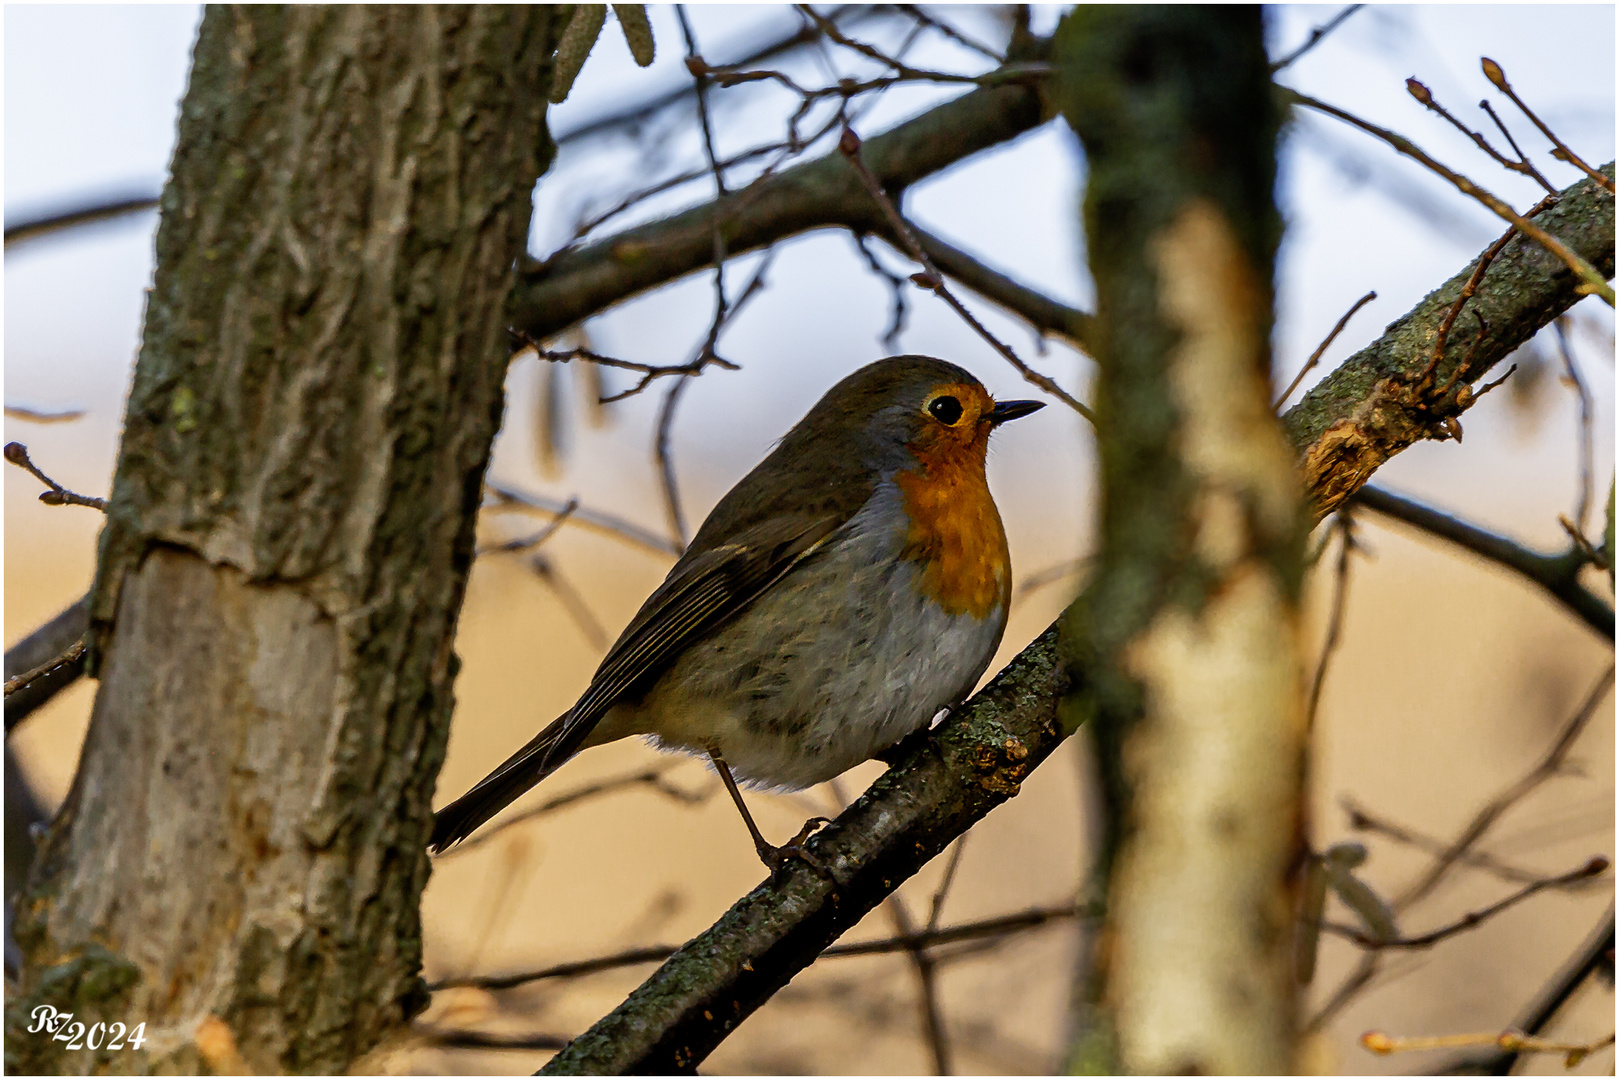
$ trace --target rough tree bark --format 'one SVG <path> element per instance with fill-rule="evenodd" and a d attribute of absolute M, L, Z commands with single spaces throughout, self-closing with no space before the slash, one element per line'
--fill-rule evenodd
<path fill-rule="evenodd" d="M 1107 919 L 1097 939 L 1094 996 L 1070 1065 L 1085 1072 L 1269 1074 L 1290 1072 L 1295 1008 L 1289 957 L 1293 873 L 1302 813 L 1303 719 L 1298 612 L 1305 521 L 1291 449 L 1270 404 L 1271 281 L 1281 224 L 1272 199 L 1278 114 L 1271 92 L 1258 7 L 1080 6 L 1059 27 L 1054 48 L 1062 110 L 1085 144 L 1088 168 L 1084 216 L 1097 297 L 1097 441 L 1102 480 L 1098 553 L 1093 577 L 1064 618 L 1063 649 L 1077 677 L 1063 707 L 1065 727 L 1088 723 L 1094 735 L 1110 830 L 1103 855 L 1108 881 Z"/>
<path fill-rule="evenodd" d="M 544 108 L 555 7 L 255 7 L 208 10 L 202 23 L 157 239 L 157 261 L 92 601 L 93 660 L 102 679 L 77 777 L 29 879 L 16 930 L 27 960 L 7 1011 L 7 1071 L 341 1071 L 422 1006 L 418 899 L 426 878 L 430 800 L 446 739 L 457 662 L 450 647 L 471 558 L 480 484 L 502 407 L 507 299 L 529 227 L 532 185 L 550 158 Z M 91 1051 L 25 1031 L 42 1003 L 93 1022 L 146 1023 L 143 1050 Z"/>

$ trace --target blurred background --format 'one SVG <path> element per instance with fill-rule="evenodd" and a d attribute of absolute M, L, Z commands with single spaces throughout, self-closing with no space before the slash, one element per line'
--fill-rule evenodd
<path fill-rule="evenodd" d="M 1612 648 L 1519 578 L 1362 513 L 1343 629 L 1316 727 L 1313 844 L 1359 838 L 1371 852 L 1361 876 L 1388 897 L 1431 862 L 1419 847 L 1353 830 L 1342 801 L 1447 842 L 1486 800 L 1529 770 L 1610 661 Z M 652 536 L 567 524 L 540 547 L 479 558 L 461 618 L 459 702 L 438 801 L 458 795 L 574 700 L 611 640 L 671 565 L 670 530 L 654 443 L 665 386 L 602 408 L 592 397 L 629 388 L 633 375 L 542 364 L 530 354 L 515 361 L 489 479 L 555 505 L 570 499 Z M 520 971 L 688 939 L 762 877 L 741 823 L 703 765 L 620 743 L 584 754 L 518 805 L 522 810 L 583 790 L 582 797 L 439 861 L 424 902 L 427 979 Z M 820 231 L 727 264 L 733 298 L 769 258 L 761 289 L 726 327 L 717 351 L 741 370 L 710 369 L 686 386 L 668 438 L 688 531 L 828 386 L 855 368 L 894 351 L 932 353 L 968 366 L 999 396 L 1032 396 L 1017 374 L 934 296 L 904 285 L 905 321 L 888 345 L 896 293 L 845 231 Z M 1279 81 L 1398 131 L 1522 209 L 1540 197 L 1532 182 L 1501 169 L 1405 92 L 1412 75 L 1469 124 L 1495 133 L 1473 103 L 1492 92 L 1477 65 L 1490 55 L 1553 130 L 1593 164 L 1614 158 L 1614 9 L 1610 6 L 1363 7 L 1277 76 Z M 87 203 L 157 193 L 165 175 L 199 10 L 191 6 L 7 6 L 4 12 L 6 225 Z M 1276 381 L 1282 387 L 1358 296 L 1376 290 L 1306 384 L 1365 344 L 1500 235 L 1496 218 L 1405 158 L 1327 117 L 1296 116 L 1286 130 L 1277 195 L 1288 225 L 1277 271 Z M 152 261 L 153 211 L 10 245 L 5 256 L 5 428 L 57 482 L 87 495 L 107 492 Z M 642 70 L 610 25 L 551 125 L 561 150 L 538 190 L 530 251 L 542 259 L 627 195 L 672 176 L 695 176 L 609 220 L 594 237 L 703 201 L 713 194 L 690 96 L 635 123 L 603 123 L 691 86 L 674 9 L 649 5 L 659 56 Z M 1431 1058 L 1373 1058 L 1355 1042 L 1363 1030 L 1432 1034 L 1502 1029 L 1589 932 L 1612 899 L 1611 875 L 1584 889 L 1545 892 L 1467 935 L 1394 959 L 1311 1039 L 1306 1062 L 1319 1072 L 1410 1072 Z M 1420 443 L 1384 466 L 1376 481 L 1544 551 L 1561 550 L 1581 485 L 1580 407 L 1552 327 L 1515 356 L 1520 371 L 1465 417 L 1466 443 Z M 904 207 L 919 223 L 1028 285 L 1088 310 L 1093 301 L 1077 214 L 1086 172 L 1077 141 L 1059 120 L 915 186 Z M 914 964 L 902 953 L 820 960 L 708 1059 L 713 1072 L 926 1072 L 934 1069 Z M 1082 921 L 1055 917 L 1038 928 L 940 950 L 937 1004 L 956 1071 L 1044 1073 L 1060 1065 Z M 1053 407 L 997 435 L 989 466 L 1020 585 L 997 668 L 1052 622 L 1078 587 L 1091 537 L 1093 446 L 1082 420 Z M 1089 797 L 1085 740 L 1076 738 L 968 836 L 939 919 L 943 927 L 1088 899 Z M 1607 698 L 1560 773 L 1511 810 L 1479 847 L 1516 868 L 1550 876 L 1613 850 L 1613 702 Z M 80 596 L 92 576 L 98 513 L 37 503 L 38 482 L 11 468 L 5 482 L 5 627 L 9 645 Z M 514 1036 L 572 1036 L 617 1004 L 652 968 L 645 963 L 498 992 L 464 988 L 437 993 L 425 1025 Z M 711 276 L 699 274 L 590 319 L 579 338 L 601 352 L 647 363 L 682 363 L 703 343 L 713 308 Z M 889 8 L 843 10 L 842 26 L 921 67 L 980 72 L 1008 39 L 1010 7 L 925 7 L 957 37 Z M 69 786 L 95 687 L 81 680 L 9 737 L 19 767 L 42 803 L 54 808 Z M 1564 321 L 1569 360 L 1591 394 L 1593 482 L 1613 477 L 1613 312 L 1591 297 Z M 717 65 L 796 32 L 801 18 L 786 6 L 690 6 L 699 52 Z M 779 139 L 798 99 L 770 85 L 712 91 L 719 155 Z M 958 289 L 994 333 L 1084 401 L 1094 368 L 1088 359 Z M 762 829 L 777 841 L 857 795 L 882 768 L 874 763 L 799 796 L 749 798 Z M 422 1045 L 403 1048 L 385 1066 L 403 1071 L 532 1072 L 547 1051 Z M 1463 867 L 1401 918 L 1407 933 L 1440 925 L 1512 891 L 1499 878 Z M 961 91 L 958 86 L 905 84 L 859 102 L 853 126 L 867 138 Z M 847 49 L 802 48 L 764 63 L 815 86 L 877 70 Z M 1612 994 L 1590 982 L 1552 1033 L 1585 1042 L 1611 1032 Z M 1269 8 L 1271 56 L 1290 54 L 1342 7 Z M 1329 937 L 1308 997 L 1313 1012 L 1359 962 L 1354 946 Z M 1502 113 L 1535 163 L 1561 188 L 1578 177 L 1515 112 Z M 479 529 L 487 547 L 531 534 L 546 518 L 489 506 Z M 910 920 L 927 922 L 944 857 L 899 892 Z M 1312 640 L 1322 638 L 1336 558 L 1326 557 L 1310 584 Z M 903 919 L 892 907 L 877 909 L 846 941 L 890 937 Z M 903 277 L 915 268 L 875 241 L 878 265 Z M 1049 34 L 1062 9 L 1037 5 L 1031 27 Z M 1611 1073 L 1611 1047 L 1576 1071 Z M 27 413 L 80 415 L 44 424 Z"/>

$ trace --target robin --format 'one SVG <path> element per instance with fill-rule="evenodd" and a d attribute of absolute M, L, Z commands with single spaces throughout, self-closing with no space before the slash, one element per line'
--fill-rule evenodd
<path fill-rule="evenodd" d="M 775 872 L 789 855 L 807 858 L 800 845 L 821 818 L 780 849 L 767 843 L 750 817 L 732 773 L 758 789 L 797 790 L 826 781 L 894 746 L 972 690 L 996 651 L 1006 626 L 1011 578 L 1007 540 L 984 475 L 987 442 L 995 427 L 1043 407 L 1036 401 L 996 402 L 968 371 L 939 359 L 910 355 L 880 360 L 841 380 L 713 510 L 687 550 L 616 641 L 578 702 L 459 799 L 438 812 L 430 844 L 436 853 L 462 840 L 582 749 L 639 734 L 665 748 L 707 755 L 741 812 L 761 860 Z"/>

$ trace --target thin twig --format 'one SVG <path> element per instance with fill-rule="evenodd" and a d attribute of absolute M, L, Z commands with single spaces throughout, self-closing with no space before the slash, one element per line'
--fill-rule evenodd
<path fill-rule="evenodd" d="M 930 902 L 930 911 L 926 929 L 931 932 L 937 929 L 942 913 L 944 905 L 953 886 L 962 857 L 966 840 L 969 833 L 963 833 L 954 843 L 949 854 L 943 874 Z"/>
<path fill-rule="evenodd" d="M 1406 85 L 1411 95 L 1428 109 L 1436 113 L 1468 137 L 1488 155 L 1509 170 L 1531 177 L 1549 193 L 1558 191 L 1523 155 L 1497 117 L 1496 123 L 1520 157 L 1516 160 L 1508 158 L 1496 150 L 1481 133 L 1469 128 L 1436 101 L 1429 87 L 1414 78 L 1407 78 Z"/>
<path fill-rule="evenodd" d="M 4 668 L 8 679 L 48 664 L 53 664 L 85 637 L 88 629 L 91 594 L 87 593 L 7 649 Z M 48 676 L 34 675 L 26 690 L 5 694 L 5 730 L 8 735 L 23 721 L 82 675 L 86 666 L 83 656 L 76 662 L 54 668 Z"/>
<path fill-rule="evenodd" d="M 519 1034 L 503 1034 L 464 1029 L 448 1029 L 417 1025 L 411 1032 L 430 1046 L 448 1049 L 495 1050 L 522 1051 L 559 1049 L 566 1045 L 570 1037 L 545 1033 Z"/>
<path fill-rule="evenodd" d="M 579 500 L 575 497 L 570 499 L 558 514 L 539 530 L 525 537 L 520 537 L 475 549 L 475 556 L 480 556 L 498 553 L 511 553 L 529 551 L 542 545 L 558 532 L 567 521 L 579 508 Z"/>
<path fill-rule="evenodd" d="M 952 1075 L 954 1071 L 951 1050 L 937 991 L 937 980 L 934 960 L 925 947 L 918 945 L 907 950 L 918 984 L 918 1002 L 923 1024 L 923 1032 L 932 1058 L 935 1075 Z M 908 910 L 898 893 L 894 892 L 885 897 L 884 906 L 889 913 L 898 937 L 915 940 L 919 934 Z"/>
<path fill-rule="evenodd" d="M 819 954 L 822 959 L 908 952 L 912 949 L 1006 935 L 1045 926 L 1051 923 L 1081 917 L 1095 917 L 1096 905 L 1070 904 L 1056 907 L 1033 908 L 1020 912 L 909 935 L 898 935 L 882 939 L 830 946 Z M 671 946 L 650 946 L 607 956 L 569 963 L 512 975 L 445 979 L 428 985 L 432 992 L 459 987 L 473 987 L 491 991 L 508 989 L 539 980 L 571 977 L 668 959 L 677 949 Z"/>
<path fill-rule="evenodd" d="M 1514 235 L 1514 229 L 1509 229 L 1480 255 L 1468 279 L 1443 317 L 1437 330 L 1434 347 L 1429 362 L 1412 383 L 1425 391 L 1433 374 L 1443 359 L 1447 348 L 1450 331 L 1467 301 L 1473 297 L 1489 266 Z M 1457 365 L 1457 373 L 1466 369 L 1466 363 Z M 1548 204 L 1543 202 L 1537 210 Z"/>
<path fill-rule="evenodd" d="M 905 296 L 905 278 L 885 268 L 868 245 L 868 236 L 860 233 L 851 233 L 851 238 L 857 249 L 866 261 L 870 270 L 886 282 L 890 290 L 892 301 L 892 314 L 890 323 L 881 339 L 885 348 L 891 352 L 897 351 L 901 335 L 905 327 L 907 315 L 907 304 Z"/>
<path fill-rule="evenodd" d="M 4 686 L 4 695 L 9 698 L 13 693 L 23 689 L 35 681 L 65 666 L 79 662 L 85 656 L 87 645 L 85 638 L 80 638 L 63 653 L 28 671 L 6 680 Z"/>
<path fill-rule="evenodd" d="M 690 380 L 686 375 L 675 381 L 661 403 L 655 427 L 654 459 L 659 471 L 667 519 L 672 536 L 683 552 L 690 535 L 680 496 L 670 439 L 677 407 Z M 705 341 L 698 351 L 698 358 L 691 362 L 700 368 L 702 355 L 713 356 L 718 336 L 765 287 L 766 276 L 774 260 L 776 249 L 772 247 L 766 250 L 754 273 L 734 302 L 722 309 L 717 306 L 715 320 Z M 722 292 L 717 303 L 724 304 Z"/>
<path fill-rule="evenodd" d="M 659 468 L 666 516 L 672 537 L 682 550 L 687 546 L 689 535 L 680 497 L 670 445 L 670 436 L 676 407 L 681 396 L 690 381 L 689 377 L 683 376 L 673 383 L 661 402 L 655 429 L 655 458 Z"/>
<path fill-rule="evenodd" d="M 1352 555 L 1358 550 L 1352 513 L 1340 508 L 1335 518 L 1336 528 L 1340 536 L 1340 549 L 1335 571 L 1333 592 L 1327 630 L 1312 680 L 1306 715 L 1306 732 L 1313 731 L 1328 668 L 1340 642 L 1345 613 Z"/>
<path fill-rule="evenodd" d="M 642 363 L 604 355 L 583 347 L 576 347 L 563 350 L 548 349 L 521 330 L 511 329 L 510 333 L 517 347 L 514 351 L 532 349 L 539 358 L 554 363 L 567 363 L 578 358 L 600 366 L 641 373 L 642 378 L 629 389 L 600 398 L 600 404 L 609 404 L 637 395 L 658 378 L 699 374 L 704 366 L 711 363 L 730 370 L 738 370 L 737 366 L 717 356 L 702 357 L 687 363 L 662 365 Z"/>
<path fill-rule="evenodd" d="M 1324 352 L 1341 333 L 1352 318 L 1363 306 L 1377 298 L 1376 291 L 1370 291 L 1352 305 L 1350 309 L 1343 315 L 1326 337 L 1317 347 L 1289 385 L 1278 397 L 1273 404 L 1273 409 L 1279 409 L 1297 388 L 1309 372 L 1318 365 Z"/>
<path fill-rule="evenodd" d="M 1550 555 L 1529 549 L 1511 540 L 1374 485 L 1365 485 L 1351 497 L 1355 503 L 1456 545 L 1516 573 L 1547 592 L 1593 631 L 1612 641 L 1614 636 L 1614 610 L 1609 604 L 1580 583 L 1579 574 L 1588 557 L 1575 548 L 1558 555 Z"/>
<path fill-rule="evenodd" d="M 696 83 L 697 111 L 705 154 L 714 180 L 716 205 L 724 201 L 728 193 L 724 172 L 716 153 L 707 99 L 708 87 L 707 65 L 702 62 L 694 34 L 684 4 L 676 4 L 675 9 L 687 48 L 687 65 Z M 718 213 L 711 216 L 711 229 L 713 249 L 715 308 L 707 343 L 699 360 L 705 361 L 713 354 L 719 331 L 725 320 L 728 307 L 724 284 L 724 265 L 727 253 L 725 240 Z"/>
<path fill-rule="evenodd" d="M 1326 23 L 1314 28 L 1304 43 L 1292 52 L 1270 65 L 1270 72 L 1273 74 L 1291 65 L 1314 48 L 1328 35 L 1365 5 L 1356 3 L 1348 6 Z"/>
<path fill-rule="evenodd" d="M 701 804 L 713 794 L 713 787 L 694 792 L 685 790 L 668 782 L 664 776 L 681 762 L 667 762 L 629 774 L 594 782 L 550 799 L 540 805 L 498 821 L 458 845 L 435 857 L 437 863 L 474 849 L 492 840 L 506 830 L 578 803 L 631 788 L 648 788 L 659 794 L 688 805 Z"/>
<path fill-rule="evenodd" d="M 95 223 L 143 212 L 158 207 L 160 199 L 151 195 L 139 195 L 89 204 L 73 209 L 13 223 L 8 222 L 4 230 L 4 246 L 8 248 L 16 243 L 44 236 L 62 230 Z"/>
<path fill-rule="evenodd" d="M 1015 586 L 1013 597 L 1014 603 L 1027 595 L 1047 586 L 1079 573 L 1089 564 L 1092 558 L 1088 556 L 1062 562 L 1030 574 Z"/>
<path fill-rule="evenodd" d="M 66 422 L 79 419 L 86 415 L 86 410 L 73 408 L 53 411 L 36 409 L 24 406 L 8 404 L 4 406 L 4 413 L 7 418 L 22 420 L 27 422 L 45 424 Z"/>
<path fill-rule="evenodd" d="M 1579 496 L 1573 520 L 1577 534 L 1583 538 L 1588 520 L 1593 495 L 1594 453 L 1592 425 L 1593 421 L 1593 403 L 1591 394 L 1580 376 L 1573 357 L 1567 332 L 1567 315 L 1554 320 L 1553 325 L 1568 382 L 1577 394 L 1580 412 L 1579 429 Z"/>
<path fill-rule="evenodd" d="M 1364 948 L 1374 950 L 1424 949 L 1471 929 L 1542 891 L 1563 887 L 1588 880 L 1606 872 L 1611 864 L 1605 857 L 1597 856 L 1578 868 L 1565 874 L 1532 882 L 1516 892 L 1489 906 L 1467 914 L 1451 923 L 1421 935 L 1391 939 L 1381 939 L 1366 933 L 1359 928 L 1330 923 L 1323 924 L 1323 928 L 1349 940 Z"/>
<path fill-rule="evenodd" d="M 1447 180 L 1460 191 L 1476 200 L 1535 240 L 1567 265 L 1584 283 L 1579 290 L 1602 298 L 1612 308 L 1615 302 L 1614 291 L 1598 271 L 1559 240 L 1511 208 L 1508 204 L 1465 177 L 1437 161 L 1406 138 L 1370 123 L 1344 110 L 1291 90 L 1286 90 L 1293 102 L 1328 114 L 1381 139 L 1400 153 L 1412 158 Z"/>
<path fill-rule="evenodd" d="M 1524 151 L 1520 148 L 1512 134 L 1487 100 L 1480 100 L 1479 107 L 1488 114 L 1518 158 L 1518 161 L 1529 170 L 1532 175 L 1551 193 L 1557 191 L 1542 174 L 1534 168 Z"/>
<path fill-rule="evenodd" d="M 1401 1052 L 1489 1045 L 1494 1045 L 1513 1056 L 1522 1053 L 1556 1053 L 1565 1055 L 1564 1068 L 1572 1069 L 1591 1054 L 1614 1044 L 1615 1038 L 1613 1034 L 1592 1043 L 1569 1043 L 1543 1039 L 1510 1029 L 1499 1033 L 1488 1032 L 1443 1036 L 1391 1037 L 1380 1031 L 1368 1031 L 1361 1036 L 1360 1043 L 1366 1049 L 1381 1056 Z"/>
<path fill-rule="evenodd" d="M 658 113 L 691 97 L 695 87 L 683 85 L 613 114 L 583 123 L 578 127 L 557 134 L 554 139 L 559 147 L 620 130 L 639 131 Z M 736 66 L 750 65 L 789 54 L 796 50 L 821 41 L 823 36 L 819 27 L 806 22 L 793 32 L 756 47 L 729 64 Z M 850 24 L 886 14 L 879 5 L 847 5 L 835 9 L 828 18 L 839 24 Z"/>
<path fill-rule="evenodd" d="M 1545 1030 L 1579 989 L 1599 969 L 1612 973 L 1614 960 L 1615 922 L 1614 906 L 1610 903 L 1607 912 L 1569 958 L 1515 1018 L 1510 1030 L 1534 1036 Z M 1437 1075 L 1451 1074 L 1474 1075 L 1486 1074 L 1505 1075 L 1510 1073 L 1517 1060 L 1517 1051 L 1499 1050 L 1482 1059 L 1468 1056 L 1455 1060 L 1435 1071 Z"/>
<path fill-rule="evenodd" d="M 615 515 L 576 505 L 569 515 L 570 522 L 625 541 L 663 555 L 678 556 L 681 552 L 668 538 Z M 556 516 L 564 512 L 576 499 L 561 500 L 525 491 L 497 481 L 486 480 L 484 487 L 495 503 L 507 507 Z"/>
<path fill-rule="evenodd" d="M 1554 146 L 1553 156 L 1571 164 L 1585 173 L 1611 194 L 1615 193 L 1615 183 L 1584 161 L 1555 135 L 1513 90 L 1499 65 L 1491 58 L 1481 58 L 1481 68 L 1488 79 L 1517 106 Z"/>
<path fill-rule="evenodd" d="M 1376 834 L 1435 856 L 1443 855 L 1450 846 L 1447 842 L 1402 825 L 1375 814 L 1345 795 L 1339 801 L 1349 818 L 1349 827 L 1354 830 Z M 1524 884 L 1541 880 L 1544 875 L 1508 863 L 1483 851 L 1470 850 L 1457 857 L 1457 864 L 1491 874 L 1502 880 L 1516 884 Z"/>
<path fill-rule="evenodd" d="M 1494 824 L 1507 811 L 1541 784 L 1559 771 L 1569 751 L 1609 691 L 1615 668 L 1611 664 L 1579 707 L 1564 724 L 1545 755 L 1528 771 L 1486 803 L 1420 877 L 1391 901 L 1390 908 L 1398 914 L 1427 895 Z M 1318 1031 L 1353 999 L 1376 974 L 1383 952 L 1369 951 L 1304 1027 L 1307 1032 Z"/>
<path fill-rule="evenodd" d="M 892 70 L 899 79 L 954 83 L 982 84 L 983 77 L 913 68 L 899 60 L 883 53 L 871 45 L 851 39 L 807 4 L 794 5 L 816 23 L 828 39 L 878 62 Z M 1043 69 L 1044 65 L 1017 65 L 1021 69 Z M 1000 68 L 999 72 L 1008 72 L 1009 68 Z"/>
<path fill-rule="evenodd" d="M 48 505 L 76 505 L 85 506 L 105 512 L 107 504 L 106 499 L 80 495 L 65 488 L 45 474 L 31 461 L 26 447 L 18 442 L 10 442 L 4 446 L 4 456 L 7 461 L 24 469 L 46 486 L 48 490 L 39 495 L 39 501 Z"/>
<path fill-rule="evenodd" d="M 602 652 L 609 645 L 606 633 L 591 611 L 583 596 L 557 569 L 553 561 L 542 552 L 534 552 L 529 558 L 529 569 L 556 597 L 579 628 L 592 648 Z"/>
<path fill-rule="evenodd" d="M 1443 878 L 1460 856 L 1470 849 L 1499 818 L 1541 784 L 1558 773 L 1571 748 L 1610 691 L 1614 670 L 1612 664 L 1595 683 L 1579 707 L 1562 726 L 1556 738 L 1541 759 L 1518 780 L 1504 789 L 1481 808 L 1448 848 L 1419 879 L 1400 894 L 1393 902 L 1397 910 L 1405 908 L 1427 895 Z"/>
<path fill-rule="evenodd" d="M 1048 377 L 1029 368 L 1010 347 L 999 340 L 969 312 L 945 285 L 943 277 L 927 255 L 883 188 L 861 157 L 861 139 L 849 128 L 845 128 L 840 143 L 840 150 L 847 158 L 912 258 L 924 267 L 924 273 L 913 276 L 912 280 L 922 287 L 927 288 L 943 299 L 988 343 L 1020 372 L 1025 379 L 1062 401 L 1094 424 L 1094 413 L 1071 396 Z"/>
<path fill-rule="evenodd" d="M 919 25 L 932 29 L 949 39 L 999 64 L 1005 64 L 1005 56 L 993 49 L 969 37 L 957 29 L 926 13 L 917 6 L 910 4 L 897 4 L 896 9 L 917 21 Z"/>

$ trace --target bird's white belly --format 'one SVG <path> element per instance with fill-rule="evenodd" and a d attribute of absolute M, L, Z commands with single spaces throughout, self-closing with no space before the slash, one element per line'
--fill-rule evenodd
<path fill-rule="evenodd" d="M 716 745 L 739 778 L 756 786 L 792 790 L 825 781 L 881 752 L 969 693 L 988 665 L 999 638 L 1003 614 L 998 607 L 982 619 L 950 613 L 918 592 L 918 564 L 896 557 L 898 538 L 860 530 L 854 521 L 850 540 L 784 578 L 706 642 L 690 647 L 638 703 L 621 706 L 610 719 L 617 731 L 651 734 L 664 746 L 702 752 Z"/>

